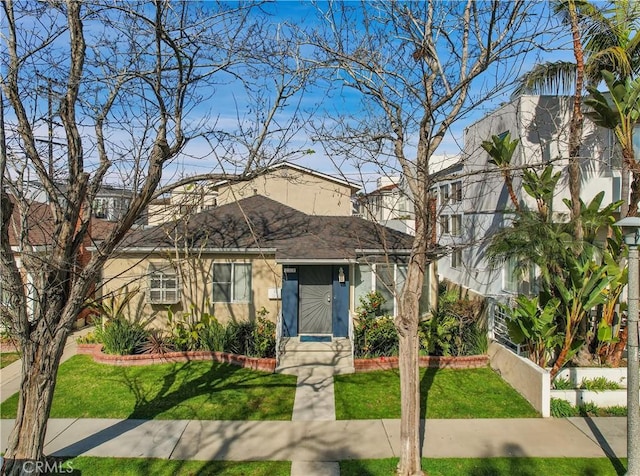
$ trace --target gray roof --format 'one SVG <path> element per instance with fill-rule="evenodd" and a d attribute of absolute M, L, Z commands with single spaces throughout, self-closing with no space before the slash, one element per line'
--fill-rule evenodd
<path fill-rule="evenodd" d="M 404 254 L 411 249 L 414 237 L 355 216 L 319 216 L 309 215 L 263 196 L 257 195 L 193 215 L 189 217 L 149 228 L 132 231 L 123 242 L 121 251 L 143 248 L 163 249 L 188 246 L 193 249 L 231 251 L 261 248 L 275 250 L 276 260 L 351 260 L 363 255 L 384 252 L 391 254 Z"/>

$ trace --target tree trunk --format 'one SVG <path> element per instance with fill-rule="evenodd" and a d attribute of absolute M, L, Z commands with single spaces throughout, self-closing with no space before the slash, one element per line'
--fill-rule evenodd
<path fill-rule="evenodd" d="M 628 181 L 629 183 L 629 172 L 632 178 L 630 190 L 630 194 L 628 193 L 626 197 L 628 198 L 628 208 L 626 216 L 637 216 L 638 210 L 638 203 L 640 200 L 640 165 L 635 159 L 634 154 L 634 150 L 625 147 L 622 152 L 623 154 L 623 164 L 627 164 L 627 170 L 626 174 L 627 180 L 627 188 L 629 188 Z M 624 173 L 624 166 L 623 168 L 623 175 Z"/>
<path fill-rule="evenodd" d="M 621 199 L 623 202 L 621 206 L 621 217 L 632 216 L 636 216 L 630 214 L 630 208 L 629 185 L 629 169 L 627 161 L 623 159 L 622 161 L 621 174 Z"/>
<path fill-rule="evenodd" d="M 47 425 L 57 377 L 57 370 L 69 330 L 60 330 L 67 335 L 54 335 L 47 339 L 44 335 L 34 336 L 27 346 L 22 346 L 22 373 L 16 422 L 8 440 L 8 446 L 4 455 L 2 473 L 9 476 L 20 475 L 34 475 L 34 464 L 24 465 L 25 461 L 42 461 L 44 457 L 43 451 Z M 43 326 L 33 332 L 40 333 L 48 332 Z M 47 341 L 47 345 L 42 344 Z"/>
<path fill-rule="evenodd" d="M 576 61 L 576 82 L 572 113 L 570 122 L 569 139 L 569 164 L 568 168 L 569 176 L 569 186 L 571 201 L 571 217 L 574 224 L 574 236 L 577 242 L 581 243 L 583 239 L 583 229 L 581 221 L 580 191 L 581 185 L 581 175 L 579 157 L 583 126 L 583 116 L 581 108 L 583 83 L 584 79 L 584 58 L 575 3 L 574 1 L 568 1 L 568 9 L 573 41 L 573 48 Z"/>
<path fill-rule="evenodd" d="M 515 209 L 518 213 L 520 211 L 520 207 L 517 196 L 514 190 L 512 178 L 508 170 L 504 175 L 505 182 L 508 192 L 511 201 Z"/>
<path fill-rule="evenodd" d="M 421 469 L 420 396 L 419 347 L 418 331 L 420 316 L 420 301 L 425 275 L 428 271 L 430 264 L 426 257 L 428 249 L 428 239 L 430 232 L 427 192 L 426 188 L 420 191 L 424 199 L 416 202 L 416 234 L 407 271 L 407 275 L 399 301 L 399 312 L 395 322 L 399 337 L 399 359 L 401 402 L 400 460 L 398 466 L 398 476 L 416 476 L 425 474 Z"/>
<path fill-rule="evenodd" d="M 404 335 L 400 334 L 399 341 L 400 349 L 399 362 L 401 393 L 401 412 L 402 416 L 400 433 L 401 445 L 401 451 L 398 474 L 404 476 L 423 475 L 421 467 L 420 412 L 420 379 L 418 362 L 419 342 L 416 324 L 415 329 L 408 329 Z"/>

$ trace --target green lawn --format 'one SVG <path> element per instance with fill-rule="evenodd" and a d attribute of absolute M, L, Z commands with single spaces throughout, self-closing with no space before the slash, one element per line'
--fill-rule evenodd
<path fill-rule="evenodd" d="M 457 370 L 421 369 L 421 416 L 428 418 L 519 418 L 540 416 L 529 403 L 489 368 Z M 400 395 L 398 371 L 378 371 L 374 372 L 335 376 L 336 419 L 400 419 Z"/>
<path fill-rule="evenodd" d="M 199 361 L 195 362 L 160 364 L 134 367 L 121 367 L 95 363 L 90 356 L 77 355 L 61 365 L 51 412 L 51 418 L 119 418 L 164 419 L 241 420 L 290 420 L 292 412 L 296 382 L 295 376 L 257 372 L 226 364 Z M 17 393 L 0 406 L 0 417 L 5 418 L 15 418 L 17 404 Z"/>
<path fill-rule="evenodd" d="M 14 362 L 20 359 L 20 354 L 17 352 L 8 352 L 4 353 L 0 353 L 0 369 L 5 367 Z"/>
<path fill-rule="evenodd" d="M 423 458 L 422 467 L 429 476 L 566 476 L 611 476 L 625 474 L 626 459 L 621 461 L 604 458 L 494 458 L 472 459 L 429 459 Z M 397 457 L 391 459 L 343 461 L 340 465 L 341 476 L 386 476 L 394 474 L 398 461 Z"/>
<path fill-rule="evenodd" d="M 66 474 L 88 476 L 102 476 L 107 475 L 130 476 L 148 475 L 159 476 L 191 476 L 196 475 L 200 476 L 209 475 L 232 476 L 289 476 L 291 464 L 290 462 L 237 462 L 211 461 L 189 461 L 135 458 L 116 458 L 79 457 L 62 462 L 59 474 Z"/>

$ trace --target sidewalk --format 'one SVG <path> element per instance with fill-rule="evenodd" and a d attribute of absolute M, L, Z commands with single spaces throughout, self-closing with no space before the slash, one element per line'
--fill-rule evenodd
<path fill-rule="evenodd" d="M 282 421 L 134 420 L 96 419 L 50 419 L 44 453 L 57 456 L 76 456 L 149 457 L 179 459 L 244 461 L 249 460 L 324 461 L 333 462 L 348 459 L 399 457 L 400 420 Z M 610 418 L 522 419 L 427 420 L 422 456 L 434 458 L 455 457 L 483 458 L 488 457 L 626 457 L 626 419 L 622 417 Z M 6 446 L 6 438 L 12 426 L 12 420 L 0 420 L 1 446 Z"/>
<path fill-rule="evenodd" d="M 46 439 L 45 454 L 57 456 L 144 457 L 207 460 L 292 460 L 292 475 L 339 475 L 339 460 L 398 457 L 400 453 L 400 420 L 335 420 L 333 375 L 307 367 L 299 372 L 292 421 L 117 420 L 113 419 L 50 419 Z M 626 418 L 607 418 L 426 420 L 422 422 L 424 435 L 423 456 L 432 458 L 455 457 L 485 458 L 492 457 L 599 457 L 621 458 L 626 456 Z M 20 363 L 16 362 L 0 371 L 0 392 L 2 401 L 17 391 L 19 387 Z M 0 420 L 0 448 L 4 450 L 13 420 Z M 70 339 L 64 353 L 63 361 L 75 354 L 75 339 Z"/>

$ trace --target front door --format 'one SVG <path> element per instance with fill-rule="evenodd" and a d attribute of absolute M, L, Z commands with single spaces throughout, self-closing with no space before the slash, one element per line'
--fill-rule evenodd
<path fill-rule="evenodd" d="M 299 327 L 298 332 L 301 334 L 332 334 L 332 308 L 333 304 L 332 271 L 332 266 L 300 266 L 299 271 Z"/>

